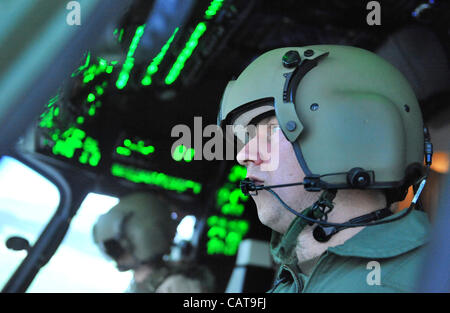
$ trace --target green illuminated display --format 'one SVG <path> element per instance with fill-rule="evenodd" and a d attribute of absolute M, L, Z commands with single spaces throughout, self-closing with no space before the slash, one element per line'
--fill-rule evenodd
<path fill-rule="evenodd" d="M 96 101 L 94 104 L 93 102 L 89 108 L 88 113 L 89 116 L 94 116 L 96 113 L 96 109 L 100 107 L 101 107 L 101 101 Z"/>
<path fill-rule="evenodd" d="M 80 157 L 79 156 L 79 161 L 84 164 L 88 163 L 89 165 L 93 166 L 97 166 L 100 160 L 101 156 L 100 152 L 98 148 L 98 142 L 90 137 L 87 137 L 84 142 L 83 147 L 83 151 Z"/>
<path fill-rule="evenodd" d="M 185 46 L 181 52 L 178 56 L 176 60 L 165 79 L 165 83 L 168 85 L 172 84 L 178 77 L 186 62 L 192 54 L 194 50 L 198 45 L 198 41 L 205 31 L 206 31 L 207 27 L 205 22 L 199 22 L 190 37 Z"/>
<path fill-rule="evenodd" d="M 92 93 L 90 93 L 87 98 L 88 103 L 89 102 L 91 102 L 95 101 L 95 95 Z"/>
<path fill-rule="evenodd" d="M 88 110 L 88 115 L 93 117 L 96 113 L 97 108 L 101 108 L 102 102 L 97 100 L 97 99 L 96 95 L 92 92 L 90 93 L 89 93 L 86 99 L 86 102 L 91 104 Z M 107 84 L 107 82 L 103 82 L 102 85 L 96 85 L 95 87 L 95 91 L 97 95 L 98 96 L 102 96 L 104 93 L 104 88 L 106 88 Z M 83 119 L 77 118 L 77 123 L 82 124 L 84 123 L 84 117 L 81 118 Z"/>
<path fill-rule="evenodd" d="M 122 42 L 123 35 L 124 33 L 124 29 L 121 29 L 119 35 L 118 41 L 121 42 Z"/>
<path fill-rule="evenodd" d="M 145 144 L 143 140 L 139 140 L 137 143 L 133 143 L 130 139 L 125 139 L 123 142 L 124 147 L 120 146 L 116 148 L 116 152 L 120 155 L 126 156 L 130 156 L 132 152 L 136 152 L 146 156 L 154 152 L 155 150 L 153 146 L 149 145 L 150 146 L 145 146 Z"/>
<path fill-rule="evenodd" d="M 117 154 L 125 156 L 129 156 L 131 155 L 131 151 L 129 149 L 122 147 L 117 147 L 116 150 Z"/>
<path fill-rule="evenodd" d="M 222 7 L 224 0 L 213 0 L 210 4 L 208 8 L 205 12 L 205 19 L 209 19 L 213 18 L 220 9 Z"/>
<path fill-rule="evenodd" d="M 97 141 L 90 137 L 86 137 L 86 133 L 82 130 L 74 127 L 71 127 L 59 136 L 59 131 L 55 131 L 51 138 L 56 142 L 52 149 L 52 153 L 56 155 L 60 155 L 70 159 L 74 157 L 75 153 L 78 149 L 83 149 L 79 158 L 79 162 L 84 164 L 88 164 L 92 166 L 97 166 L 101 158 L 101 154 L 98 145 Z"/>
<path fill-rule="evenodd" d="M 79 67 L 75 72 L 71 74 L 71 77 L 75 77 L 76 76 L 83 71 L 89 66 L 90 60 L 91 57 L 90 52 L 88 52 L 86 58 L 85 64 Z"/>
<path fill-rule="evenodd" d="M 247 174 L 247 170 L 245 167 L 237 165 L 233 166 L 228 177 L 229 181 L 232 182 L 236 182 L 245 179 L 245 178 Z"/>
<path fill-rule="evenodd" d="M 48 107 L 49 107 L 53 106 L 54 102 L 55 104 L 56 102 L 59 98 L 59 95 L 57 95 L 52 98 L 50 100 L 47 106 Z"/>
<path fill-rule="evenodd" d="M 191 162 L 193 159 L 195 154 L 195 150 L 192 148 L 187 149 L 184 145 L 180 145 L 176 147 L 173 152 L 172 157 L 175 161 L 179 161 L 183 160 L 186 162 Z"/>
<path fill-rule="evenodd" d="M 122 27 L 120 30 L 120 33 L 118 29 L 115 29 L 113 33 L 116 37 L 118 35 L 116 34 L 120 34 L 118 36 L 118 42 L 120 43 L 122 40 L 124 32 L 124 30 Z"/>
<path fill-rule="evenodd" d="M 209 227 L 208 233 L 207 254 L 219 254 L 232 255 L 236 254 L 237 250 L 242 239 L 248 231 L 249 227 L 248 221 L 244 220 L 234 220 L 227 216 L 232 216 L 236 217 L 242 215 L 245 207 L 240 201 L 244 202 L 248 200 L 248 196 L 245 196 L 239 188 L 236 188 L 236 181 L 246 178 L 246 168 L 239 165 L 232 166 L 228 179 L 230 181 L 217 191 L 217 206 L 223 216 L 212 216 L 208 218 L 207 223 Z"/>
<path fill-rule="evenodd" d="M 107 64 L 109 63 L 104 59 L 99 57 L 97 58 L 98 64 L 93 64 L 86 69 L 83 73 L 83 83 L 86 84 L 93 80 L 95 77 L 103 73 L 111 74 L 113 70 L 113 63 L 115 63 L 116 62 L 111 62 L 111 64 Z"/>
<path fill-rule="evenodd" d="M 156 57 L 155 57 L 147 68 L 146 73 L 144 77 L 141 82 L 141 84 L 146 86 L 151 84 L 152 82 L 151 77 L 158 71 L 158 67 L 162 61 L 174 38 L 179 28 L 177 27 L 171 37 L 170 37 Z"/>
<path fill-rule="evenodd" d="M 141 38 L 144 33 L 145 24 L 138 27 L 137 28 L 134 36 L 132 40 L 127 54 L 126 59 L 119 74 L 118 78 L 116 82 L 116 87 L 119 89 L 123 89 L 127 84 L 129 77 L 131 71 L 134 66 L 134 58 L 133 56 Z"/>
<path fill-rule="evenodd" d="M 41 119 L 39 126 L 43 128 L 52 128 L 54 125 L 54 120 L 53 122 L 54 117 L 55 117 L 59 115 L 59 108 L 54 106 L 54 104 L 58 101 L 59 97 L 58 94 L 51 99 L 47 105 L 47 109 L 48 108 L 45 112 L 40 115 Z"/>
<path fill-rule="evenodd" d="M 104 94 L 104 89 L 100 86 L 96 85 L 98 86 L 95 86 L 95 87 L 97 94 L 98 95 L 100 96 Z"/>
<path fill-rule="evenodd" d="M 54 107 L 51 107 L 50 109 L 45 112 L 41 115 L 41 120 L 39 124 L 40 127 L 47 128 L 52 128 L 54 124 L 53 119 L 56 116 Z"/>
<path fill-rule="evenodd" d="M 223 188 L 219 190 L 220 195 L 217 196 L 220 197 L 227 197 L 227 198 L 229 202 L 226 203 L 221 206 L 221 212 L 226 215 L 233 215 L 240 216 L 243 214 L 244 210 L 244 205 L 240 203 L 239 204 L 239 200 L 243 200 L 244 202 L 248 200 L 248 196 L 245 196 L 242 192 L 240 188 L 237 188 L 231 191 L 226 189 L 227 188 Z"/>
<path fill-rule="evenodd" d="M 86 135 L 84 131 L 73 127 L 67 130 L 62 134 L 60 138 L 57 139 L 53 147 L 52 152 L 56 155 L 60 155 L 64 156 L 68 158 L 73 158 L 75 151 L 83 147 L 83 141 Z"/>
<path fill-rule="evenodd" d="M 244 205 L 238 201 L 246 202 L 248 200 L 248 196 L 245 196 L 242 192 L 240 188 L 236 188 L 234 184 L 226 184 L 218 190 L 217 197 L 217 206 L 221 208 L 221 212 L 225 215 L 242 216 L 244 209 Z M 228 177 L 229 181 L 233 183 L 245 179 L 246 175 L 246 168 L 235 164 L 232 168 Z"/>
<path fill-rule="evenodd" d="M 183 192 L 189 189 L 191 189 L 194 194 L 199 194 L 201 191 L 202 185 L 199 183 L 193 181 L 175 177 L 159 172 L 140 169 L 116 163 L 114 163 L 111 168 L 112 175 L 118 177 L 126 179 L 135 183 L 143 183 L 151 185 L 155 185 L 167 190 L 171 190 L 179 192 Z"/>
<path fill-rule="evenodd" d="M 209 217 L 207 221 L 209 228 L 207 235 L 209 239 L 207 245 L 207 253 L 211 255 L 214 254 L 219 254 L 232 255 L 236 254 L 242 239 L 248 231 L 249 227 L 248 221 L 244 220 L 231 220 L 225 217 L 214 216 Z"/>

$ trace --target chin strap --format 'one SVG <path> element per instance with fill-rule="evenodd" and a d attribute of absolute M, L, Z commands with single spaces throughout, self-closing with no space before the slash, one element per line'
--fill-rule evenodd
<path fill-rule="evenodd" d="M 297 259 L 295 253 L 295 247 L 297 243 L 297 239 L 299 235 L 307 225 L 315 224 L 303 218 L 305 215 L 312 220 L 324 218 L 332 210 L 334 206 L 332 202 L 336 194 L 336 190 L 324 190 L 318 200 L 312 205 L 301 212 L 301 216 L 296 212 L 297 217 L 293 220 L 285 234 L 281 234 L 275 231 L 272 232 L 272 236 L 270 244 L 271 252 L 275 262 L 279 264 L 297 264 Z"/>
<path fill-rule="evenodd" d="M 391 214 L 387 208 L 382 209 L 369 214 L 358 217 L 344 223 L 333 223 L 323 220 L 331 210 L 326 209 L 328 206 L 330 209 L 331 201 L 334 197 L 332 190 L 325 190 L 320 199 L 310 208 L 311 210 L 300 213 L 289 207 L 274 191 L 269 188 L 266 189 L 275 196 L 283 206 L 286 209 L 295 215 L 303 219 L 310 225 L 317 224 L 322 227 L 333 227 L 336 229 L 328 234 L 331 235 L 323 238 L 316 237 L 316 240 L 324 242 L 330 239 L 332 235 L 343 229 L 348 228 L 378 225 L 393 222 L 402 218 L 409 214 L 415 207 L 421 193 L 426 183 L 426 175 L 421 182 L 408 209 L 395 217 L 381 220 L 379 220 Z M 323 204 L 321 207 L 320 203 Z"/>

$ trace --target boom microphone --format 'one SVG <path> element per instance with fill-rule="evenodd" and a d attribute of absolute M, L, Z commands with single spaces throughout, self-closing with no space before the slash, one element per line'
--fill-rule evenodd
<path fill-rule="evenodd" d="M 263 185 L 256 185 L 254 181 L 248 178 L 244 179 L 245 180 L 240 181 L 240 186 L 241 190 L 244 194 L 245 195 L 249 195 L 251 191 L 266 190 L 274 188 L 287 187 L 297 185 L 304 185 L 304 183 L 302 182 L 286 184 L 274 185 L 265 186 Z"/>

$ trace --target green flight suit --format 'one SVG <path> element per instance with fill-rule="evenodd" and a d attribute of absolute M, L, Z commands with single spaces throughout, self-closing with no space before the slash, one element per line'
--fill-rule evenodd
<path fill-rule="evenodd" d="M 133 279 L 127 290 L 128 293 L 150 293 L 161 292 L 159 289 L 161 285 L 169 279 L 169 278 L 177 276 L 177 280 L 170 283 L 170 284 L 174 283 L 178 284 L 177 288 L 182 292 L 197 293 L 208 293 L 214 291 L 214 276 L 206 266 L 183 262 L 179 263 L 166 262 L 163 266 L 156 268 L 143 282 L 138 283 Z"/>
<path fill-rule="evenodd" d="M 286 233 L 282 236 L 278 233 L 274 232 L 271 243 L 271 251 L 274 258 L 281 265 L 276 277 L 273 288 L 268 292 L 285 293 L 310 292 L 315 293 L 323 292 L 327 293 L 342 292 L 350 293 L 395 292 L 415 292 L 417 287 L 418 279 L 421 273 L 426 250 L 424 246 L 428 239 L 430 224 L 427 216 L 424 212 L 413 210 L 405 218 L 389 223 L 366 227 L 354 236 L 341 245 L 329 248 L 321 256 L 311 272 L 308 276 L 302 273 L 298 267 L 294 250 L 299 232 L 299 217 L 294 220 Z M 378 276 L 374 276 L 374 268 L 372 260 L 378 262 L 380 271 Z M 384 219 L 390 219 L 402 213 L 398 213 Z"/>

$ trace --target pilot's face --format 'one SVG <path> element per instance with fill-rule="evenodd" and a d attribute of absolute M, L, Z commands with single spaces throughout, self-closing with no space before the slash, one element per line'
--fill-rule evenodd
<path fill-rule="evenodd" d="M 136 261 L 133 257 L 131 253 L 125 253 L 119 256 L 116 260 L 117 267 L 119 271 L 126 271 L 132 269 L 136 266 Z"/>
<path fill-rule="evenodd" d="M 302 182 L 305 176 L 296 158 L 292 145 L 286 138 L 279 127 L 277 119 L 273 116 L 261 120 L 256 126 L 256 131 L 253 136 L 250 136 L 249 140 L 237 155 L 237 159 L 239 163 L 247 168 L 247 178 L 254 180 L 257 185 L 275 185 Z M 268 190 L 261 190 L 255 195 L 251 195 L 256 204 L 259 218 L 262 223 L 267 226 L 280 233 L 284 233 L 296 216 L 283 207 L 279 201 Z M 315 200 L 317 196 L 305 190 L 302 185 L 273 189 L 287 205 L 299 212 L 312 204 Z M 274 158 L 279 158 L 275 163 Z M 263 143 L 265 140 L 267 148 Z"/>

